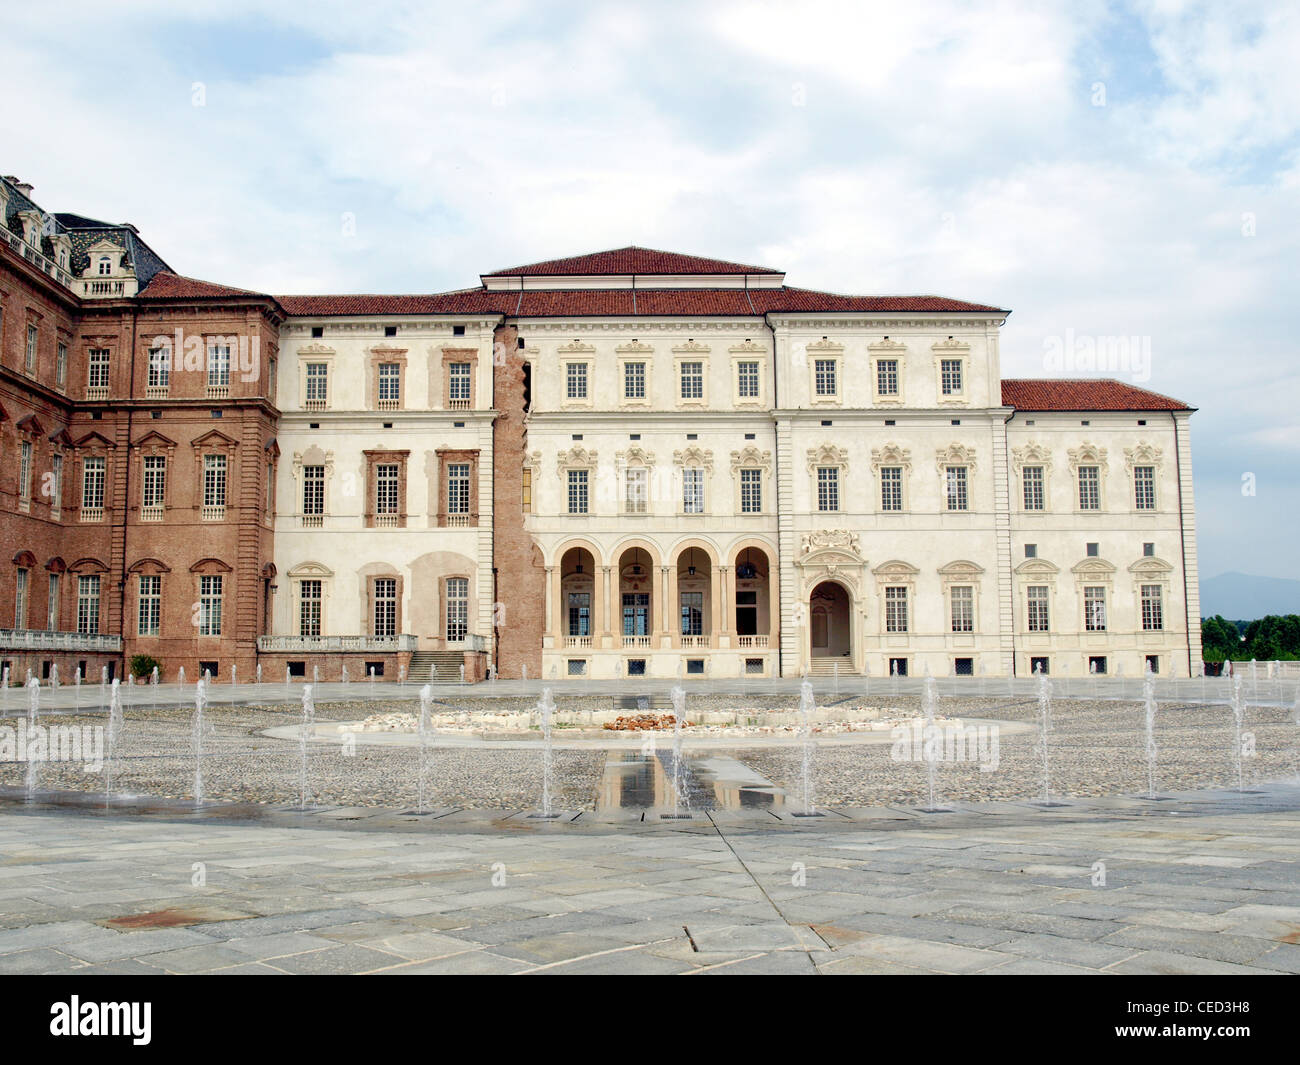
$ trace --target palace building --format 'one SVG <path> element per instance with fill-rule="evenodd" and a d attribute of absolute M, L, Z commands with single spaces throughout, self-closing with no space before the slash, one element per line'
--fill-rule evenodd
<path fill-rule="evenodd" d="M 483 273 L 475 287 L 437 294 L 277 296 L 181 277 L 130 226 L 41 210 L 23 182 L 0 181 L 0 527 L 8 570 L 0 579 L 0 655 L 14 676 L 119 673 L 134 654 L 159 659 L 164 675 L 264 676 L 441 677 L 788 677 L 809 674 L 1104 672 L 1193 674 L 1201 663 L 1189 405 L 1112 379 L 1003 379 L 997 340 L 1009 310 L 936 296 L 848 296 L 790 287 L 780 270 L 632 247 Z"/>

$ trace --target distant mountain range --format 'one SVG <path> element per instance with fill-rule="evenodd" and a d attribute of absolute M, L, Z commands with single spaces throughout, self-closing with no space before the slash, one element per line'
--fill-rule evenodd
<path fill-rule="evenodd" d="M 1229 620 L 1252 620 L 1269 615 L 1300 614 L 1300 580 L 1267 577 L 1229 572 L 1200 581 L 1200 605 L 1202 616 L 1209 617 L 1220 615 Z"/>

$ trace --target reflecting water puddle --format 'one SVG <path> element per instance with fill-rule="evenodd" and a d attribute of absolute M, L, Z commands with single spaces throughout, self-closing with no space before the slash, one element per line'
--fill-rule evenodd
<path fill-rule="evenodd" d="M 785 805 L 784 791 L 735 758 L 719 754 L 703 754 L 696 756 L 684 755 L 680 775 L 683 793 L 678 806 L 680 811 L 755 808 L 779 809 Z M 596 802 L 596 810 L 672 808 L 674 791 L 674 758 L 672 750 L 611 750 L 607 756 Z"/>

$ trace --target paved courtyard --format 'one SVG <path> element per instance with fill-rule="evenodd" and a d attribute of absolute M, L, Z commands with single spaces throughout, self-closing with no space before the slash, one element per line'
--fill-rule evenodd
<path fill-rule="evenodd" d="M 372 808 L 327 808 L 302 814 L 285 807 L 214 806 L 200 811 L 163 803 L 131 810 L 0 803 L 0 972 L 9 973 L 1207 973 L 1296 973 L 1300 965 L 1300 785 L 1259 785 L 1248 794 L 1195 791 L 1157 801 L 1117 797 L 1080 800 L 1046 808 L 1025 801 L 957 805 L 951 814 L 923 813 L 909 806 L 840 808 L 815 819 L 764 810 L 722 810 L 682 820 L 574 810 L 548 823 L 519 810 L 451 810 L 422 815 Z"/>

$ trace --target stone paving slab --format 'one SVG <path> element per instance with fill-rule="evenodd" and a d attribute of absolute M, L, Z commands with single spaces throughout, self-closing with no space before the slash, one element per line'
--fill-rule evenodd
<path fill-rule="evenodd" d="M 1150 802 L 1080 802 L 1049 810 L 1012 802 L 932 816 L 904 807 L 842 810 L 823 818 L 776 817 L 766 810 L 717 811 L 682 822 L 600 821 L 589 814 L 542 823 L 523 810 L 452 810 L 430 815 L 333 809 L 244 821 L 216 816 L 89 815 L 53 805 L 0 807 L 0 973 L 473 973 L 822 974 L 1293 973 L 1300 971 L 1300 787 L 1277 784 L 1248 797 L 1217 792 Z M 124 930 L 114 918 L 138 918 L 146 927 Z M 1096 862 L 1105 862 L 1106 883 L 1092 884 Z M 191 880 L 195 862 L 205 868 L 205 883 Z"/>

